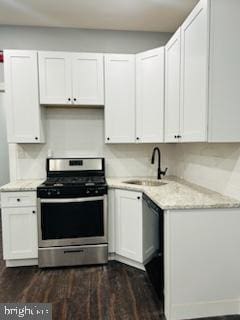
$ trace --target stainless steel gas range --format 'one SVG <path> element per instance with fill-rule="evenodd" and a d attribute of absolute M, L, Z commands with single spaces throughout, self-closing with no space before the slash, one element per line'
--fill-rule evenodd
<path fill-rule="evenodd" d="M 107 263 L 108 259 L 107 218 L 107 187 L 105 177 L 104 158 L 65 158 L 61 159 L 51 158 L 47 160 L 47 180 L 37 188 L 38 206 L 38 221 L 39 267 L 48 267 Z"/>

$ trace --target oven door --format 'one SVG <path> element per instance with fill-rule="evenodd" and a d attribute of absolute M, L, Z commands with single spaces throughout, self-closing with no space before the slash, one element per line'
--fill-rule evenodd
<path fill-rule="evenodd" d="M 97 197 L 53 199 L 38 199 L 38 229 L 39 247 L 67 246 L 70 245 L 97 244 L 107 243 L 107 200 L 106 195 Z"/>

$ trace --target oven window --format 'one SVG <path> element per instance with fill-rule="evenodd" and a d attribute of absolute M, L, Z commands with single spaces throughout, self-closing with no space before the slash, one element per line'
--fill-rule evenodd
<path fill-rule="evenodd" d="M 41 203 L 41 220 L 42 238 L 43 240 L 60 239 L 74 238 L 85 237 L 95 237 L 104 236 L 104 200 L 98 200 L 96 201 L 77 202 L 63 203 Z"/>

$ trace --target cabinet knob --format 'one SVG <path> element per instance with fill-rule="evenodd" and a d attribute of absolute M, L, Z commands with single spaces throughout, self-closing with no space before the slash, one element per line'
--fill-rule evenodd
<path fill-rule="evenodd" d="M 76 101 L 78 99 L 75 98 L 72 100 Z"/>
<path fill-rule="evenodd" d="M 68 98 L 68 101 L 71 101 L 71 98 Z"/>
<path fill-rule="evenodd" d="M 177 138 L 177 135 L 174 135 L 174 138 Z"/>
<path fill-rule="evenodd" d="M 35 140 L 38 140 L 38 137 L 35 137 Z"/>
<path fill-rule="evenodd" d="M 142 198 L 139 196 L 136 198 L 139 200 Z"/>
<path fill-rule="evenodd" d="M 17 201 L 20 202 L 21 201 L 18 197 Z"/>
<path fill-rule="evenodd" d="M 139 136 L 138 138 L 137 136 L 136 140 L 140 140 Z"/>
<path fill-rule="evenodd" d="M 34 210 L 31 212 L 34 214 L 37 212 Z"/>
<path fill-rule="evenodd" d="M 107 138 L 108 142 L 110 139 L 108 136 Z"/>

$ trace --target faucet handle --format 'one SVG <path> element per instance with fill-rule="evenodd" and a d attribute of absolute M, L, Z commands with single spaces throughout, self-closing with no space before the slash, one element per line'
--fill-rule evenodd
<path fill-rule="evenodd" d="M 163 176 L 165 176 L 167 172 L 168 168 L 165 168 L 165 169 L 162 173 Z"/>

